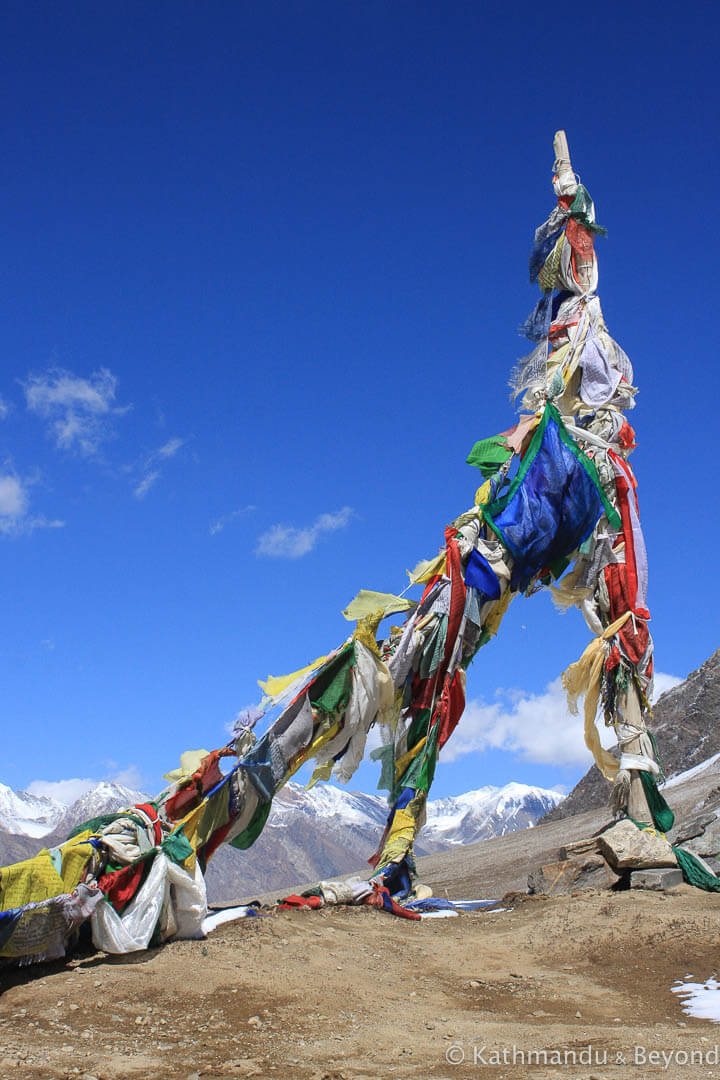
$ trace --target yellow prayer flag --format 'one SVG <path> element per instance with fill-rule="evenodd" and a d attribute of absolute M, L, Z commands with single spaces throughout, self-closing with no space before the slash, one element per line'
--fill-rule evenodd
<path fill-rule="evenodd" d="M 162 777 L 172 783 L 181 781 L 192 776 L 199 767 L 202 761 L 210 752 L 204 749 L 184 751 L 181 755 L 181 760 L 180 767 L 170 771 Z"/>
<path fill-rule="evenodd" d="M 444 550 L 434 558 L 429 560 L 421 560 L 412 571 L 406 571 L 410 579 L 410 584 L 425 584 L 434 576 L 445 573 L 446 567 L 446 551 Z"/>
<path fill-rule="evenodd" d="M 258 684 L 265 694 L 271 698 L 276 698 L 289 686 L 297 679 L 307 674 L 308 675 L 323 664 L 327 660 L 327 656 L 321 656 L 305 667 L 289 674 L 284 676 L 273 676 L 269 675 L 266 681 L 258 680 Z"/>
<path fill-rule="evenodd" d="M 371 614 L 381 612 L 385 615 L 408 610 L 417 605 L 414 601 L 392 594 L 385 593 L 362 589 L 342 612 L 343 616 L 349 621 L 357 621 Z"/>

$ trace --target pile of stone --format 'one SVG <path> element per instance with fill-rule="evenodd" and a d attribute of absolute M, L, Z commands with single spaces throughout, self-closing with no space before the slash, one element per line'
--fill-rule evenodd
<path fill-rule="evenodd" d="M 569 844 L 559 849 L 557 861 L 541 866 L 528 876 L 529 894 L 554 896 L 585 888 L 602 889 L 640 888 L 665 891 L 682 883 L 683 877 L 673 850 L 678 845 L 703 859 L 708 869 L 716 873 L 720 870 L 720 789 L 711 794 L 717 798 L 716 806 L 712 796 L 705 800 L 705 809 L 692 820 L 674 830 L 672 835 L 673 847 L 667 838 L 653 830 L 641 830 L 628 818 L 607 827 L 593 837 Z"/>

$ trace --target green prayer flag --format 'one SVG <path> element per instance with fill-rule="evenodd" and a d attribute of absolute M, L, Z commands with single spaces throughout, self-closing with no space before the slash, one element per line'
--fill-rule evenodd
<path fill-rule="evenodd" d="M 570 207 L 570 213 L 577 221 L 591 231 L 603 236 L 607 236 L 607 230 L 596 223 L 594 203 L 587 189 L 579 183 L 574 200 Z"/>
<path fill-rule="evenodd" d="M 350 642 L 334 657 L 328 662 L 308 688 L 308 696 L 312 706 L 327 714 L 333 714 L 344 711 L 350 699 L 352 688 L 352 669 L 355 663 L 355 652 L 354 643 Z"/>
<path fill-rule="evenodd" d="M 230 841 L 230 845 L 240 850 L 244 850 L 250 847 L 255 841 L 262 831 L 269 815 L 271 807 L 271 801 L 260 802 L 252 818 L 247 827 L 243 831 Z"/>
<path fill-rule="evenodd" d="M 504 437 L 500 435 L 496 435 L 476 442 L 467 457 L 466 462 L 471 465 L 479 468 L 486 479 L 494 475 L 498 470 L 512 455 L 513 451 L 507 447 Z"/>

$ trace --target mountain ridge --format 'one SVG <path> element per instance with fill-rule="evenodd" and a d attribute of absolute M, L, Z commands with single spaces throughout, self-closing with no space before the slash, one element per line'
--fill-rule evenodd
<path fill-rule="evenodd" d="M 291 886 L 299 880 L 328 878 L 354 870 L 365 862 L 377 846 L 386 823 L 388 807 L 384 797 L 349 791 L 329 784 L 316 785 L 311 791 L 290 782 L 276 796 L 266 827 L 256 843 L 243 853 L 225 845 L 215 854 L 207 869 L 208 894 L 214 899 Z M 417 855 L 426 855 L 533 825 L 538 818 L 564 797 L 558 792 L 513 782 L 502 787 L 487 786 L 471 792 L 428 802 L 428 820 L 415 845 Z M 75 826 L 93 817 L 147 800 L 148 795 L 104 781 L 69 805 L 50 830 L 38 836 L 39 821 L 30 821 L 30 833 L 15 831 L 7 825 L 28 825 L 27 810 L 51 816 L 52 807 L 31 802 L 35 797 L 3 787 L 0 796 L 7 792 L 16 797 L 16 803 L 6 796 L 0 832 L 0 865 L 30 856 L 43 847 L 52 847 L 62 842 Z M 7 807 L 18 804 L 18 817 L 14 822 Z"/>

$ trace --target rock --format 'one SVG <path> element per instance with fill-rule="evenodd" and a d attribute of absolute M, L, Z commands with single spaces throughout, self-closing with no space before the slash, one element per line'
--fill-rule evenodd
<path fill-rule="evenodd" d="M 709 812 L 682 824 L 673 831 L 672 835 L 674 844 L 683 844 L 689 840 L 702 836 L 706 830 L 707 826 L 716 820 L 714 813 Z"/>
<path fill-rule="evenodd" d="M 562 860 L 566 860 L 572 857 L 598 852 L 599 850 L 597 837 L 591 837 L 568 844 L 560 848 L 559 857 Z"/>
<path fill-rule="evenodd" d="M 643 889 L 655 891 L 665 891 L 683 883 L 683 872 L 678 868 L 668 868 L 666 869 L 648 869 L 633 871 L 630 876 L 630 887 L 636 889 Z"/>
<path fill-rule="evenodd" d="M 613 888 L 624 879 L 627 872 L 614 870 L 600 854 L 585 857 L 583 868 L 576 881 L 574 887 L 576 889 L 590 888 L 600 890 Z"/>
<path fill-rule="evenodd" d="M 542 894 L 549 895 L 555 893 L 559 894 L 568 889 L 574 883 L 578 876 L 576 866 L 568 860 L 561 861 L 547 864 L 530 873 L 528 877 L 528 889 L 531 894 Z"/>
<path fill-rule="evenodd" d="M 611 868 L 600 854 L 591 852 L 587 854 L 544 865 L 528 876 L 528 887 L 531 894 L 561 895 L 573 890 L 585 888 L 606 889 L 611 888 L 620 881 L 622 875 Z"/>
<path fill-rule="evenodd" d="M 682 843 L 688 850 L 695 854 L 702 856 L 717 856 L 720 852 L 720 819 L 713 817 L 711 821 L 700 835 L 696 834 L 686 844 L 682 839 L 678 838 L 678 843 Z"/>
<path fill-rule="evenodd" d="M 712 810 L 720 807 L 720 786 L 719 786 L 712 789 L 705 798 L 703 805 L 705 807 Z"/>
<path fill-rule="evenodd" d="M 233 1075 L 250 1077 L 259 1075 L 263 1072 L 255 1059 L 246 1058 L 235 1059 L 226 1063 L 225 1068 L 231 1070 Z"/>
<path fill-rule="evenodd" d="M 598 838 L 600 850 L 614 870 L 658 868 L 678 865 L 677 861 L 670 845 L 667 840 L 647 830 L 642 830 L 625 818 L 606 831 Z"/>

